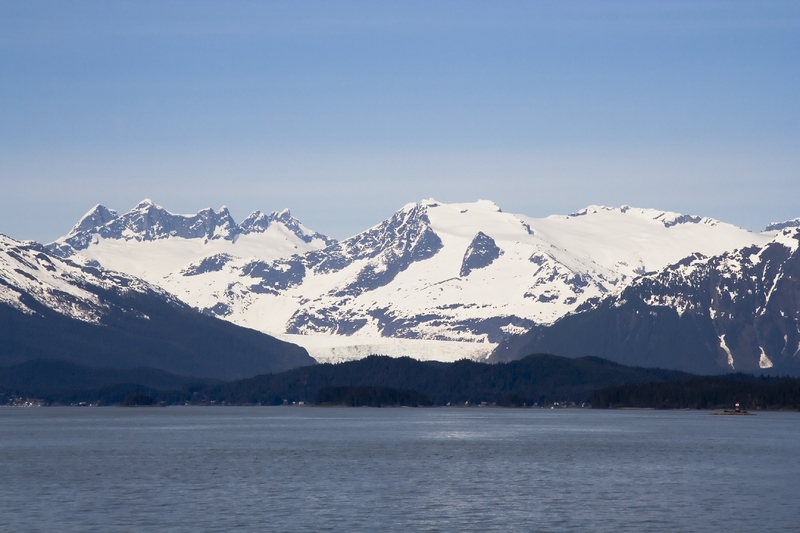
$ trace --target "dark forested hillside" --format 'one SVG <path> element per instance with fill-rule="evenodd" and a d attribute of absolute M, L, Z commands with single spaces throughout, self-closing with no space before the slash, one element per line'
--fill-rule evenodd
<path fill-rule="evenodd" d="M 253 330 L 207 316 L 159 288 L 133 276 L 55 257 L 37 243 L 16 241 L 0 234 L 0 367 L 36 360 L 49 359 L 96 367 L 117 368 L 148 367 L 183 375 L 221 379 L 232 379 L 279 371 L 315 363 L 305 349 Z"/>
<path fill-rule="evenodd" d="M 0 367 L 0 404 L 15 404 L 27 398 L 51 405 L 97 404 L 102 405 L 275 405 L 300 403 L 324 405 L 371 406 L 478 405 L 482 403 L 507 407 L 577 403 L 595 407 L 710 408 L 731 407 L 737 402 L 750 409 L 800 409 L 800 379 L 757 377 L 746 374 L 704 377 L 672 371 L 628 367 L 594 357 L 573 359 L 547 355 L 534 355 L 511 363 L 492 365 L 467 361 L 452 363 L 422 362 L 408 358 L 395 359 L 379 356 L 338 364 L 325 364 L 223 383 L 171 374 L 149 368 L 117 369 L 84 367 L 61 361 L 35 361 L 9 367 Z"/>
<path fill-rule="evenodd" d="M 148 294 L 130 293 L 124 296 L 92 287 L 106 301 L 113 304 L 100 324 L 93 324 L 68 317 L 31 302 L 38 314 L 27 314 L 0 303 L 0 365 L 5 366 L 41 359 L 61 360 L 87 366 L 120 368 L 148 367 L 183 375 L 221 379 L 232 379 L 316 364 L 303 348 L 246 328 L 204 315 L 190 308 L 177 306 Z"/>
<path fill-rule="evenodd" d="M 640 276 L 621 292 L 608 295 L 604 300 L 585 306 L 582 311 L 567 315 L 550 325 L 537 325 L 524 335 L 502 342 L 492 355 L 491 361 L 507 361 L 532 353 L 550 352 L 572 357 L 594 355 L 628 365 L 676 369 L 699 374 L 725 374 L 733 371 L 760 374 L 800 376 L 800 228 L 785 229 L 766 245 L 748 247 L 711 257 L 693 254 L 660 271 Z"/>
<path fill-rule="evenodd" d="M 27 396 L 42 396 L 69 391 L 84 391 L 122 384 L 135 384 L 146 388 L 160 390 L 180 390 L 188 384 L 209 385 L 215 384 L 216 380 L 177 375 L 151 368 L 139 368 L 125 369 L 88 367 L 64 361 L 52 360 L 36 360 L 6 367 L 0 367 L 0 391 Z"/>
<path fill-rule="evenodd" d="M 326 364 L 300 368 L 278 374 L 264 375 L 207 388 L 195 396 L 194 401 L 223 402 L 230 404 L 277 404 L 296 401 L 313 402 L 323 387 L 353 387 L 357 386 L 386 387 L 418 391 L 438 405 L 453 403 L 507 402 L 511 404 L 538 404 L 567 401 L 584 402 L 599 388 L 615 385 L 682 379 L 691 376 L 681 372 L 627 367 L 601 359 L 592 357 L 572 359 L 549 355 L 534 355 L 511 363 L 493 365 L 464 360 L 454 363 L 422 362 L 408 358 L 395 358 L 372 356 L 362 360 L 338 364 Z"/>
<path fill-rule="evenodd" d="M 638 384 L 610 387 L 596 391 L 592 396 L 592 406 L 597 407 L 623 407 L 669 409 L 713 409 L 732 408 L 737 402 L 745 409 L 800 409 L 800 379 L 760 377 L 743 374 L 733 374 L 725 376 L 706 377 L 682 381 Z"/>

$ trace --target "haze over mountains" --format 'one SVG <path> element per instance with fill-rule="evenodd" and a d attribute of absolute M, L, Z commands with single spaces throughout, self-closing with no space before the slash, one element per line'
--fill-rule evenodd
<path fill-rule="evenodd" d="M 704 272 L 739 271 L 756 255 L 740 251 L 789 245 L 798 220 L 772 224 L 766 232 L 754 233 L 717 220 L 649 209 L 590 206 L 573 214 L 536 218 L 505 213 L 490 201 L 448 205 L 431 199 L 404 206 L 389 219 L 340 243 L 305 227 L 287 211 L 267 215 L 257 211 L 237 224 L 224 207 L 217 211 L 208 208 L 194 215 L 174 215 L 147 199 L 123 215 L 98 204 L 66 236 L 47 246 L 48 251 L 80 264 L 121 271 L 159 287 L 206 314 L 300 343 L 319 361 L 356 359 L 374 353 L 447 361 L 462 358 L 504 360 L 523 356 L 549 344 L 525 344 L 544 331 L 560 331 L 577 316 L 597 316 L 607 308 L 622 309 L 623 293 L 665 276 L 673 280 L 655 296 L 642 299 L 654 311 L 670 309 L 682 317 L 687 309 L 708 308 L 699 292 L 685 290 L 699 275 L 696 268 L 682 270 L 675 266 L 687 258 L 706 264 Z M 655 358 L 640 347 L 619 351 L 619 343 L 596 340 L 609 328 L 581 330 L 563 335 L 585 339 L 569 355 L 599 355 L 631 364 L 650 364 L 692 371 L 760 370 L 794 364 L 797 353 L 780 357 L 771 344 L 760 340 L 739 342 L 742 319 L 725 321 L 716 315 L 713 338 L 707 330 L 703 341 L 716 356 L 671 355 L 669 342 L 661 347 L 663 354 Z M 756 291 L 765 303 L 788 290 L 789 276 L 774 288 L 761 273 L 764 281 L 746 290 Z M 642 332 L 621 327 L 612 330 L 624 339 L 641 338 Z M 769 263 L 794 261 L 796 249 L 789 248 Z M 785 353 L 797 330 L 790 324 L 779 327 L 786 337 Z M 740 302 L 737 313 L 745 318 L 750 308 Z M 669 293 L 680 286 L 681 295 Z"/>

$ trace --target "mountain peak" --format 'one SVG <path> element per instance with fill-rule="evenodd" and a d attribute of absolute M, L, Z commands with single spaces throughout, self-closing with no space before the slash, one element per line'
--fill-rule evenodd
<path fill-rule="evenodd" d="M 101 204 L 97 204 L 85 214 L 71 230 L 68 235 L 73 235 L 85 231 L 91 231 L 108 223 L 117 218 L 117 212 L 107 208 Z"/>
<path fill-rule="evenodd" d="M 309 243 L 318 239 L 326 245 L 336 241 L 306 228 L 292 216 L 288 209 L 268 215 L 256 210 L 239 225 L 235 222 L 226 206 L 222 206 L 216 211 L 212 208 L 205 208 L 192 215 L 173 214 L 146 197 L 128 212 L 121 215 L 98 204 L 81 219 L 66 237 L 47 246 L 52 252 L 62 257 L 70 257 L 78 251 L 100 242 L 98 238 L 127 241 L 153 241 L 171 238 L 201 239 L 205 242 L 219 240 L 234 242 L 239 234 L 264 233 L 271 224 L 278 223 L 302 242 Z M 285 233 L 281 240 L 286 240 Z"/>
<path fill-rule="evenodd" d="M 773 231 L 779 231 L 786 228 L 800 227 L 800 217 L 782 222 L 772 222 L 766 227 L 764 231 L 768 232 Z"/>
<path fill-rule="evenodd" d="M 147 198 L 145 198 L 137 204 L 133 209 L 148 208 L 153 207 L 160 208 L 160 206 L 157 206 L 151 199 Z"/>

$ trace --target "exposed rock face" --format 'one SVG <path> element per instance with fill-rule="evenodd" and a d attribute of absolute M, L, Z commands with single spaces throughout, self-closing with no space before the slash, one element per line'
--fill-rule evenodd
<path fill-rule="evenodd" d="M 179 276 L 170 276 L 164 285 L 179 287 L 175 292 L 208 312 L 249 326 L 293 334 L 326 334 L 495 343 L 522 333 L 538 324 L 549 323 L 587 302 L 626 287 L 635 276 L 660 268 L 694 250 L 721 251 L 731 243 L 767 242 L 770 237 L 754 234 L 714 220 L 653 210 L 591 207 L 569 216 L 535 219 L 504 213 L 494 204 L 484 201 L 468 204 L 445 204 L 429 200 L 405 206 L 387 220 L 358 235 L 323 248 L 272 260 L 247 259 L 195 261 Z M 201 280 L 204 287 L 214 287 L 214 293 L 197 298 Z"/>
<path fill-rule="evenodd" d="M 38 243 L 20 242 L 0 235 L 0 366 L 42 359 L 59 360 L 98 367 L 119 368 L 151 367 L 190 376 L 230 379 L 277 371 L 315 363 L 304 349 L 257 332 L 203 315 L 165 291 L 133 276 L 79 264 L 54 256 Z"/>
<path fill-rule="evenodd" d="M 293 217 L 288 209 L 278 212 L 273 212 L 269 214 L 265 214 L 260 211 L 256 211 L 251 214 L 234 229 L 236 234 L 248 235 L 254 233 L 261 233 L 267 230 L 271 225 L 280 224 L 286 228 L 301 240 L 307 243 L 317 240 L 323 241 L 327 246 L 336 243 L 335 239 L 330 238 L 317 232 L 310 231 L 303 226 L 297 219 Z"/>
<path fill-rule="evenodd" d="M 163 290 L 131 276 L 87 266 L 83 266 L 51 255 L 41 244 L 28 242 L 24 243 L 0 235 L 0 302 L 27 315 L 38 315 L 40 309 L 46 309 L 76 320 L 96 324 L 100 324 L 102 318 L 112 310 L 111 305 L 98 295 L 98 289 L 116 291 L 124 294 L 136 292 L 161 298 L 179 307 L 190 308 Z"/>
<path fill-rule="evenodd" d="M 327 245 L 336 242 L 321 234 L 307 230 L 286 210 L 267 215 L 257 211 L 248 216 L 241 224 L 236 224 L 225 206 L 216 211 L 210 208 L 202 210 L 194 215 L 173 214 L 146 198 L 123 216 L 101 205 L 94 206 L 73 228 L 67 236 L 49 245 L 50 251 L 62 257 L 68 257 L 98 242 L 98 238 L 125 241 L 153 241 L 170 238 L 235 241 L 238 236 L 265 232 L 272 224 L 280 224 L 302 241 L 308 243 L 318 239 Z"/>
<path fill-rule="evenodd" d="M 159 285 L 204 313 L 268 333 L 355 336 L 379 341 L 383 338 L 460 341 L 485 344 L 484 355 L 497 343 L 532 330 L 539 331 L 568 314 L 597 307 L 598 302 L 690 255 L 694 262 L 753 245 L 765 246 L 775 235 L 754 233 L 712 219 L 650 209 L 591 206 L 569 215 L 535 218 L 505 213 L 489 200 L 454 205 L 427 200 L 405 206 L 381 223 L 339 243 L 305 228 L 286 211 L 267 215 L 256 211 L 237 226 L 225 210 L 205 210 L 192 216 L 173 215 L 147 201 L 123 216 L 97 206 L 68 236 L 51 245 L 51 249 L 80 263 L 123 271 Z M 730 332 L 723 340 L 735 342 Z M 721 343 L 709 337 L 712 346 Z M 661 294 L 654 288 L 652 299 Z"/>
<path fill-rule="evenodd" d="M 800 228 L 785 228 L 767 245 L 753 246 L 711 257 L 696 253 L 656 273 L 640 277 L 620 293 L 586 306 L 582 311 L 565 317 L 551 326 L 534 328 L 528 335 L 500 346 L 493 356 L 493 360 L 507 360 L 546 350 L 571 356 L 596 355 L 628 364 L 674 368 L 692 372 L 713 373 L 732 371 L 800 374 Z"/>
<path fill-rule="evenodd" d="M 791 228 L 800 227 L 800 218 L 796 218 L 794 219 L 782 222 L 774 222 L 768 225 L 764 230 L 768 232 L 773 231 L 779 231 L 787 228 Z"/>
<path fill-rule="evenodd" d="M 230 254 L 220 253 L 207 257 L 196 263 L 191 264 L 185 269 L 181 271 L 181 274 L 185 276 L 195 276 L 212 272 L 217 272 L 223 269 L 224 266 L 234 258 Z"/>
<path fill-rule="evenodd" d="M 117 212 L 98 204 L 91 210 L 74 226 L 70 232 L 70 235 L 86 232 L 91 232 L 111 222 L 117 218 Z"/>
<path fill-rule="evenodd" d="M 468 275 L 474 270 L 485 268 L 490 265 L 504 253 L 500 249 L 492 238 L 482 232 L 478 232 L 465 252 L 459 275 L 463 277 Z"/>
<path fill-rule="evenodd" d="M 301 333 L 309 330 L 329 332 L 340 334 L 351 334 L 367 323 L 367 317 L 360 317 L 354 322 L 351 316 L 338 317 L 341 306 L 356 297 L 389 284 L 413 263 L 430 259 L 442 248 L 442 241 L 430 226 L 430 222 L 423 206 L 409 206 L 374 228 L 318 252 L 312 252 L 294 261 L 305 261 L 308 269 L 317 274 L 331 274 L 342 270 L 358 261 L 362 263 L 353 277 L 328 291 L 326 295 L 330 300 L 328 304 L 312 310 L 298 310 L 287 323 L 287 333 Z M 287 267 L 286 272 L 293 270 Z"/>

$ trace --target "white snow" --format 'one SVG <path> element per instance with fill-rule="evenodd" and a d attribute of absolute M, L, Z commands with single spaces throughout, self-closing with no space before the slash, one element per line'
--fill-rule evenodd
<path fill-rule="evenodd" d="M 191 263 L 218 253 L 225 253 L 235 256 L 261 259 L 268 261 L 324 247 L 324 242 L 317 240 L 307 243 L 300 239 L 281 224 L 271 224 L 264 233 L 252 233 L 245 235 L 238 235 L 235 241 L 220 239 L 209 240 L 174 237 L 151 241 L 107 239 L 95 235 L 93 244 L 78 253 L 83 257 L 97 261 L 105 268 L 123 272 L 146 279 L 154 283 L 162 283 L 163 278 L 184 268 Z"/>
<path fill-rule="evenodd" d="M 776 234 L 774 234 L 774 241 L 781 244 L 789 249 L 790 253 L 795 253 L 800 245 L 800 240 L 798 240 L 798 236 L 800 236 L 800 228 L 788 228 L 782 230 Z"/>
<path fill-rule="evenodd" d="M 764 351 L 763 347 L 758 346 L 760 350 L 759 367 L 763 369 L 771 368 L 773 365 L 772 361 L 768 357 Z"/>
<path fill-rule="evenodd" d="M 29 248 L 30 244 L 16 241 L 0 234 L 0 282 L 0 301 L 27 314 L 36 314 L 36 311 L 20 298 L 20 294 L 27 294 L 40 304 L 61 314 L 86 322 L 98 324 L 102 316 L 108 311 L 108 306 L 99 299 L 97 295 L 83 287 L 86 283 L 106 288 L 118 287 L 113 280 L 83 272 L 80 266 L 40 252 L 34 248 Z M 154 290 L 147 284 L 134 278 L 126 277 L 127 287 L 120 290 L 127 291 Z M 165 297 L 172 297 L 164 293 Z"/>
<path fill-rule="evenodd" d="M 423 361 L 431 361 L 452 362 L 464 359 L 480 361 L 485 360 L 498 344 L 485 342 L 485 343 L 407 339 L 379 337 L 355 337 L 336 335 L 296 335 L 277 333 L 272 333 L 276 338 L 303 346 L 318 363 L 336 363 L 360 359 L 372 355 L 387 355 L 391 357 L 402 357 L 406 356 Z"/>
<path fill-rule="evenodd" d="M 694 252 L 700 252 L 707 256 L 715 255 L 751 244 L 765 244 L 772 236 L 752 233 L 732 225 L 706 218 L 699 223 L 687 223 L 666 227 L 662 221 L 677 219 L 679 214 L 649 209 L 627 208 L 612 208 L 601 206 L 590 206 L 580 212 L 580 216 L 551 216 L 544 219 L 535 219 L 519 216 L 540 236 L 559 249 L 568 250 L 574 255 L 585 259 L 608 269 L 632 276 L 640 272 L 657 270 Z"/>
<path fill-rule="evenodd" d="M 387 268 L 386 255 L 355 261 L 339 271 L 324 273 L 307 272 L 302 284 L 271 294 L 254 292 L 249 288 L 260 280 L 243 275 L 243 267 L 254 257 L 267 261 L 322 248 L 322 241 L 307 244 L 277 224 L 271 225 L 265 234 L 240 235 L 237 241 L 168 238 L 150 242 L 101 240 L 80 253 L 106 267 L 139 276 L 168 290 L 183 300 L 201 309 L 224 303 L 231 311 L 222 318 L 265 332 L 285 332 L 295 314 L 326 315 L 340 321 L 363 319 L 363 324 L 340 342 L 335 327 L 321 322 L 308 323 L 298 330 L 317 339 L 309 342 L 322 360 L 344 358 L 373 349 L 403 355 L 374 316 L 384 313 L 409 324 L 407 333 L 421 342 L 464 341 L 470 354 L 476 345 L 487 344 L 488 335 L 464 326 L 491 318 L 502 319 L 498 334 L 518 334 L 525 330 L 518 319 L 549 325 L 590 298 L 621 290 L 642 273 L 658 270 L 697 251 L 707 256 L 754 244 L 764 244 L 774 235 L 758 234 L 707 218 L 679 224 L 680 214 L 648 209 L 590 206 L 576 214 L 535 218 L 502 212 L 492 201 L 445 204 L 431 199 L 402 207 L 401 212 L 407 215 L 421 205 L 443 246 L 433 257 L 414 262 L 386 285 L 354 295 L 335 295 L 354 281 L 367 265 L 379 273 Z M 462 277 L 460 271 L 465 251 L 479 231 L 491 237 L 503 253 L 491 264 Z M 180 273 L 188 264 L 220 252 L 236 256 L 220 270 L 188 277 Z M 416 346 L 403 339 L 402 347 Z M 419 349 L 414 357 L 426 357 Z"/>
<path fill-rule="evenodd" d="M 728 365 L 732 368 L 730 369 L 735 369 L 733 356 L 730 350 L 725 342 L 725 334 L 719 335 L 720 346 L 724 351 L 727 355 L 727 359 Z"/>

